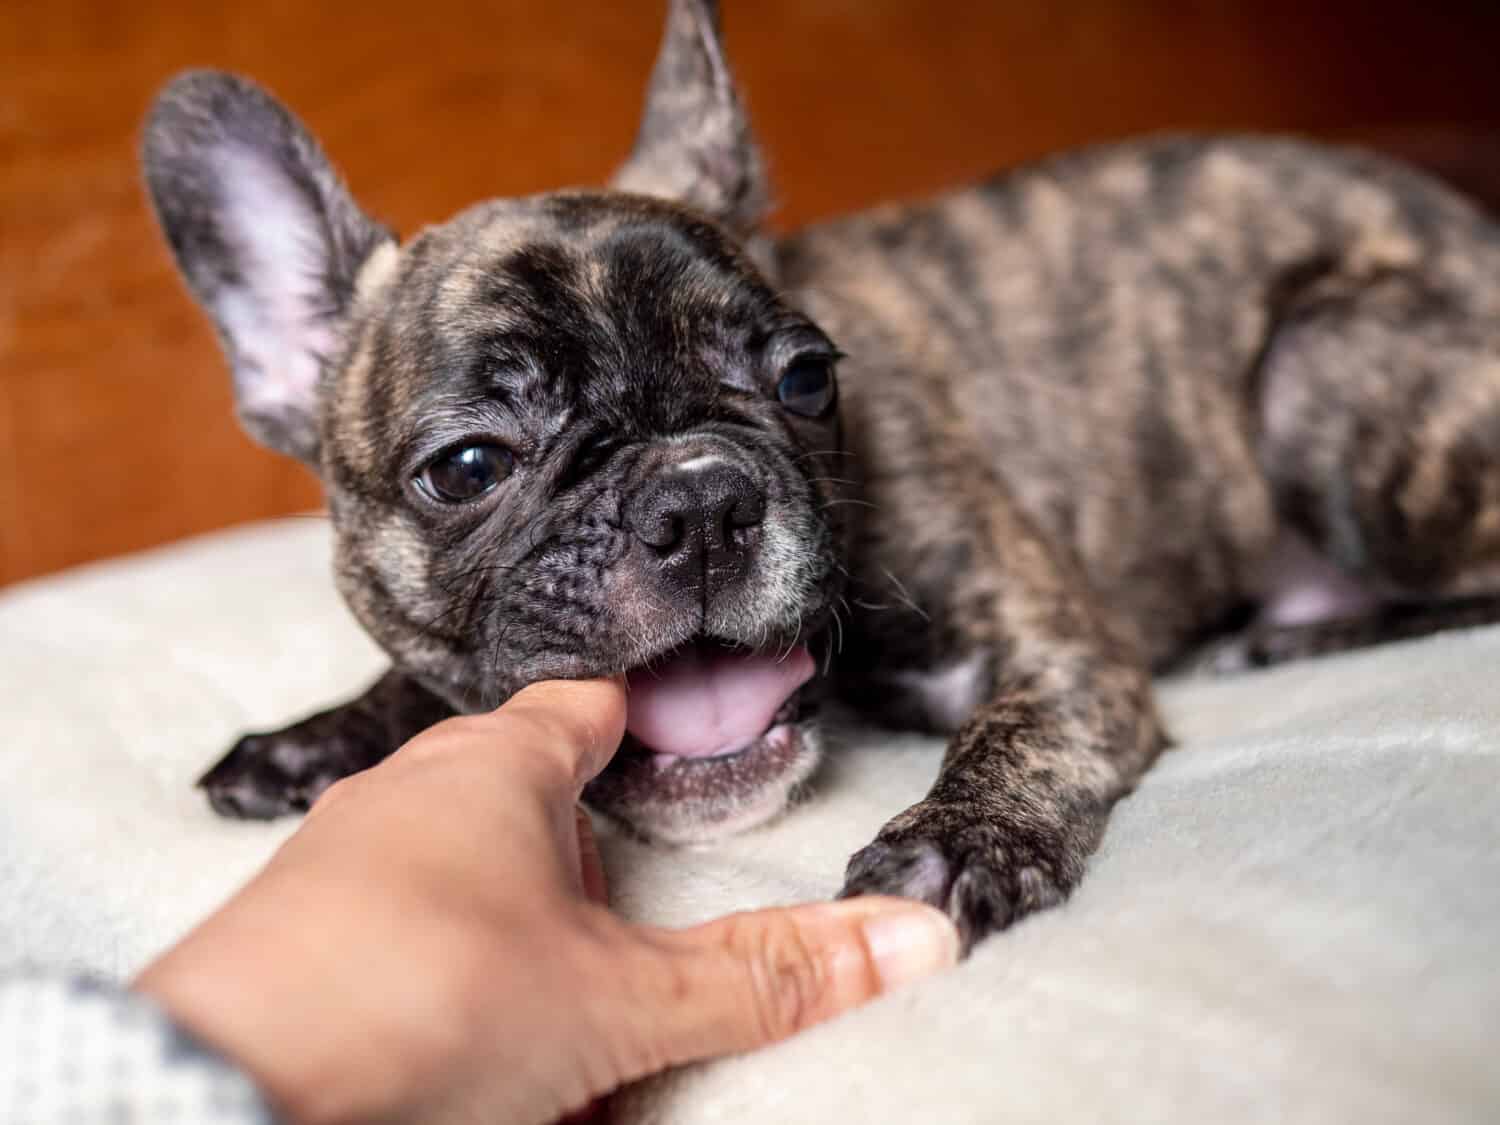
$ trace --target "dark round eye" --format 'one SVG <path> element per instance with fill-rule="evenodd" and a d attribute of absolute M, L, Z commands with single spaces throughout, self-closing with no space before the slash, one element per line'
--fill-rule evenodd
<path fill-rule="evenodd" d="M 785 370 L 777 386 L 777 398 L 789 411 L 812 419 L 821 416 L 832 406 L 836 394 L 832 360 L 824 357 L 806 356 L 792 361 Z"/>
<path fill-rule="evenodd" d="M 514 466 L 514 456 L 502 446 L 491 444 L 479 444 L 459 448 L 443 454 L 427 466 L 418 477 L 419 486 L 433 498 L 444 502 L 458 503 L 473 499 L 487 492 L 510 474 Z"/>

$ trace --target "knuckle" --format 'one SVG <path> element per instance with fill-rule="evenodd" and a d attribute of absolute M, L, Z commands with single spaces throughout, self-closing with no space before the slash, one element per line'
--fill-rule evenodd
<path fill-rule="evenodd" d="M 359 783 L 357 775 L 351 775 L 336 780 L 327 786 L 314 800 L 308 812 L 309 817 L 326 814 L 328 810 L 336 805 L 341 805 L 347 802 L 351 792 Z"/>
<path fill-rule="evenodd" d="M 522 770 L 540 785 L 565 785 L 572 780 L 564 748 L 570 733 L 565 722 L 557 716 L 535 708 L 519 708 L 486 714 L 450 717 L 431 727 L 404 745 L 398 756 L 403 767 L 429 768 L 438 763 L 481 756 L 506 763 L 506 768 Z"/>
<path fill-rule="evenodd" d="M 573 784 L 576 765 L 582 746 L 579 730 L 570 716 L 534 706 L 527 706 L 506 716 L 515 724 L 507 740 L 512 750 L 523 755 L 530 765 L 538 771 L 537 780 L 565 790 Z"/>
<path fill-rule="evenodd" d="M 815 1022 L 820 1018 L 829 986 L 828 968 L 820 954 L 793 919 L 784 915 L 771 914 L 742 918 L 731 940 L 737 943 L 748 977 L 748 987 L 761 1034 L 765 1040 L 781 1039 Z"/>
<path fill-rule="evenodd" d="M 538 747 L 553 751 L 574 752 L 587 742 L 589 734 L 585 720 L 569 712 L 532 704 L 515 712 L 518 720 L 525 724 L 528 738 Z"/>
<path fill-rule="evenodd" d="M 598 757 L 602 753 L 613 750 L 618 743 L 625 719 L 625 695 L 620 685 L 608 685 L 600 681 L 545 681 L 530 685 L 515 696 L 507 707 L 541 722 L 553 744 L 561 748 L 572 765 Z M 607 689 L 607 694 L 601 694 L 601 688 Z"/>
<path fill-rule="evenodd" d="M 407 741 L 397 752 L 396 759 L 401 765 L 412 765 L 425 764 L 449 753 L 455 746 L 476 735 L 471 716 L 457 716 L 442 720 Z"/>

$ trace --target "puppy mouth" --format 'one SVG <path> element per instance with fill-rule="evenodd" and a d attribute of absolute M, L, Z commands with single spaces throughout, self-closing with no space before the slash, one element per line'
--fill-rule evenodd
<path fill-rule="evenodd" d="M 802 644 L 780 652 L 759 651 L 702 637 L 671 652 L 651 664 L 627 673 L 628 702 L 627 731 L 640 749 L 671 759 L 715 759 L 741 753 L 762 738 L 776 723 L 794 718 L 798 692 L 814 676 L 815 664 L 807 647 Z"/>
<path fill-rule="evenodd" d="M 584 798 L 591 806 L 645 838 L 676 844 L 704 842 L 763 823 L 784 809 L 796 787 L 809 777 L 820 758 L 819 741 L 804 712 L 815 663 L 806 645 L 779 651 L 761 651 L 701 638 L 627 674 L 628 694 L 627 731 L 622 747 L 602 773 L 585 787 Z"/>

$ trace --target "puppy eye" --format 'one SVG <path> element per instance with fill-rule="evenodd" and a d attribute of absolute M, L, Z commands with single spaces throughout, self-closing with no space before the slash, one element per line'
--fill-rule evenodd
<path fill-rule="evenodd" d="M 832 360 L 823 357 L 807 356 L 793 360 L 785 370 L 777 386 L 777 397 L 786 408 L 794 413 L 811 418 L 822 416 L 832 405 L 836 394 Z"/>
<path fill-rule="evenodd" d="M 477 444 L 456 449 L 442 455 L 429 464 L 417 478 L 418 485 L 432 498 L 449 503 L 460 503 L 485 494 L 510 475 L 514 467 L 514 455 L 502 446 L 491 444 Z"/>

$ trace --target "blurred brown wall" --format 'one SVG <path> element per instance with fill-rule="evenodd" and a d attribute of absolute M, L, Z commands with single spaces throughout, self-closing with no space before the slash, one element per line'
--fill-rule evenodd
<path fill-rule="evenodd" d="M 209 328 L 181 291 L 142 202 L 135 161 L 136 128 L 153 90 L 177 68 L 209 64 L 247 72 L 274 88 L 312 124 L 371 210 L 407 233 L 479 197 L 600 181 L 625 153 L 660 23 L 662 0 L 538 0 L 213 4 L 181 0 L 12 0 L 0 6 L 0 583 L 239 521 L 316 506 L 317 486 L 301 469 L 251 445 L 233 424 L 227 380 Z M 1260 0 L 937 4 L 929 0 L 725 0 L 730 49 L 778 179 L 782 223 L 790 226 L 886 197 L 930 191 L 1052 149 L 1143 130 L 1176 127 L 1251 127 L 1379 137 L 1448 164 L 1457 173 L 1500 184 L 1500 146 L 1476 151 L 1468 138 L 1500 128 L 1500 5 L 1488 0 L 1449 4 Z"/>

